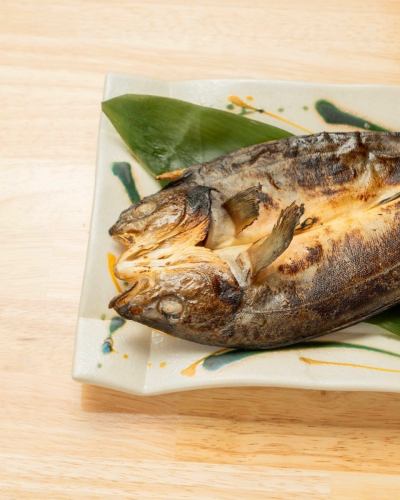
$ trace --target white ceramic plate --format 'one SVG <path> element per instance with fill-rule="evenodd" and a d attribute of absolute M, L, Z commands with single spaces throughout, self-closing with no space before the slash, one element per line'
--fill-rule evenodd
<path fill-rule="evenodd" d="M 108 271 L 107 260 L 109 252 L 118 256 L 119 250 L 108 234 L 108 229 L 130 202 L 122 185 L 111 169 L 111 163 L 118 161 L 130 162 L 137 187 L 142 197 L 159 189 L 157 183 L 135 162 L 107 118 L 102 116 L 100 126 L 95 195 L 87 260 L 78 321 L 73 375 L 76 380 L 137 394 L 150 394 L 222 386 L 275 386 L 320 389 L 400 391 L 400 338 L 378 327 L 363 323 L 317 340 L 339 342 L 338 346 L 327 346 L 266 352 L 248 355 L 239 352 L 213 356 L 219 349 L 195 344 L 153 331 L 139 324 L 127 322 L 113 334 L 115 352 L 104 354 L 102 348 L 103 341 L 107 338 L 114 312 L 108 309 L 108 302 L 116 293 L 115 286 Z M 315 109 L 315 102 L 320 99 L 327 99 L 343 109 L 393 130 L 400 130 L 400 88 L 383 86 L 354 86 L 296 83 L 252 80 L 211 80 L 168 82 L 118 75 L 109 75 L 106 80 L 104 99 L 127 93 L 150 94 L 173 97 L 216 108 L 226 109 L 229 96 L 236 95 L 249 104 L 278 114 L 316 132 L 323 130 L 352 130 L 347 126 L 326 124 Z M 256 113 L 249 116 L 301 134 L 300 130 L 264 114 Z M 241 108 L 236 107 L 231 112 L 239 112 Z"/>

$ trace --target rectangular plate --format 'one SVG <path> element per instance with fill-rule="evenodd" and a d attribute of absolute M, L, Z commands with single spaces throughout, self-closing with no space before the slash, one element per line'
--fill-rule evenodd
<path fill-rule="evenodd" d="M 344 344 L 307 348 L 249 353 L 237 351 L 221 355 L 212 355 L 221 350 L 177 339 L 132 322 L 127 322 L 113 335 L 115 352 L 104 354 L 102 350 L 103 341 L 107 338 L 114 312 L 108 309 L 109 300 L 117 293 L 107 267 L 108 254 L 118 255 L 120 250 L 108 235 L 108 229 L 115 221 L 121 211 L 129 206 L 130 201 L 119 179 L 113 175 L 111 168 L 113 162 L 126 161 L 131 164 L 134 178 L 141 197 L 157 191 L 159 186 L 142 167 L 135 162 L 107 118 L 101 116 L 95 194 L 90 236 L 77 330 L 73 377 L 79 381 L 137 394 L 152 394 L 201 388 L 228 386 L 276 386 L 318 389 L 400 391 L 400 338 L 370 324 L 362 323 L 332 335 L 321 337 L 321 341 L 336 341 Z M 229 104 L 228 96 L 236 95 L 253 106 L 278 114 L 315 132 L 325 130 L 353 130 L 348 126 L 327 124 L 316 111 L 315 104 L 319 99 L 329 100 L 339 107 L 392 130 L 400 130 L 400 88 L 383 86 L 332 85 L 253 80 L 210 80 L 165 82 L 121 75 L 109 75 L 106 80 L 104 99 L 127 93 L 149 94 L 173 97 L 225 110 Z M 285 128 L 298 135 L 301 131 L 265 114 L 253 113 L 251 117 Z M 236 107 L 231 112 L 239 112 L 240 108 Z"/>

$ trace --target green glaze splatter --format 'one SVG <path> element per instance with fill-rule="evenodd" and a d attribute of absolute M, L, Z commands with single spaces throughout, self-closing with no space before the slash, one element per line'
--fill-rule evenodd
<path fill-rule="evenodd" d="M 310 108 L 306 105 L 304 105 L 302 109 L 305 111 L 308 111 L 309 109 Z"/>
<path fill-rule="evenodd" d="M 250 356 L 263 353 L 264 352 L 259 350 L 257 351 L 234 350 L 220 354 L 213 354 L 207 357 L 203 362 L 203 366 L 206 370 L 210 371 L 214 371 L 220 368 L 233 362 L 235 362 Z"/>
<path fill-rule="evenodd" d="M 231 110 L 232 110 L 236 107 L 232 104 L 228 104 L 227 106 L 226 104 L 226 109 Z"/>
<path fill-rule="evenodd" d="M 206 370 L 213 371 L 217 370 L 231 363 L 238 361 L 247 357 L 268 352 L 274 352 L 284 350 L 291 350 L 315 348 L 336 348 L 359 349 L 383 354 L 400 358 L 400 353 L 397 353 L 378 348 L 362 345 L 344 342 L 334 341 L 310 341 L 268 351 L 256 350 L 252 351 L 240 350 L 234 350 L 222 353 L 223 354 L 212 354 L 203 361 L 203 366 Z"/>
<path fill-rule="evenodd" d="M 115 316 L 111 319 L 109 327 L 109 335 L 104 341 L 102 345 L 102 350 L 103 354 L 108 354 L 112 352 L 113 352 L 113 339 L 112 335 L 113 335 L 115 331 L 122 327 L 126 322 L 126 320 L 125 319 L 120 317 L 121 316 Z"/>
<path fill-rule="evenodd" d="M 112 334 L 118 329 L 123 326 L 126 322 L 127 321 L 123 318 L 119 316 L 116 316 L 111 319 L 111 320 L 109 328 L 110 334 L 111 335 Z"/>
<path fill-rule="evenodd" d="M 276 110 L 280 113 L 284 112 L 284 108 L 282 107 L 280 107 Z"/>
<path fill-rule="evenodd" d="M 107 337 L 104 341 L 101 348 L 103 353 L 104 354 L 108 354 L 112 352 L 113 352 L 113 340 L 111 337 Z"/>
<path fill-rule="evenodd" d="M 105 320 L 106 318 L 106 314 L 103 313 L 100 317 L 101 320 Z"/>
<path fill-rule="evenodd" d="M 389 131 L 388 129 L 373 123 L 365 119 L 341 110 L 332 103 L 323 99 L 316 101 L 315 106 L 316 110 L 324 120 L 326 122 L 332 124 L 339 124 L 355 126 L 362 129 L 374 131 Z"/>
<path fill-rule="evenodd" d="M 120 180 L 124 186 L 132 203 L 138 203 L 140 200 L 140 196 L 137 190 L 133 177 L 132 178 L 131 165 L 127 162 L 114 162 L 112 165 L 112 170 L 113 174 L 117 176 Z"/>

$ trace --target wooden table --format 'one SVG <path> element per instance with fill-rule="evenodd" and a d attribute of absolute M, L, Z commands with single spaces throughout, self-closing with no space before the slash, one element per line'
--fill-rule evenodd
<path fill-rule="evenodd" d="M 0 4 L 0 194 L 1 257 L 0 438 L 0 498 L 219 498 L 316 498 L 389 499 L 400 498 L 400 394 L 322 392 L 261 388 L 202 391 L 146 398 L 132 397 L 96 387 L 82 387 L 70 379 L 75 326 L 88 236 L 93 189 L 97 132 L 104 75 L 108 70 L 164 78 L 185 78 L 241 76 L 314 81 L 400 84 L 400 3 L 395 0 L 276 1 L 256 0 L 107 0 L 2 0 Z"/>

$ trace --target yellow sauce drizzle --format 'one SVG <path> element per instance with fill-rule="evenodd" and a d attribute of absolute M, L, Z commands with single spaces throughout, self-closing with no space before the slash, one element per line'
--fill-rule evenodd
<path fill-rule="evenodd" d="M 307 133 L 312 133 L 312 131 L 281 116 L 271 112 L 262 110 L 262 114 L 269 116 L 273 118 L 281 121 L 289 125 L 299 129 Z M 260 112 L 257 108 L 245 102 L 237 96 L 228 96 L 228 100 L 233 104 L 253 111 Z"/>
<path fill-rule="evenodd" d="M 128 357 L 128 354 L 124 353 L 126 354 L 123 354 L 123 358 L 126 359 L 128 359 L 129 355 Z"/>
<path fill-rule="evenodd" d="M 228 349 L 224 348 L 201 358 L 182 370 L 181 371 L 181 375 L 189 377 L 195 376 L 197 367 L 206 359 L 211 356 L 215 356 L 220 355 L 226 352 L 228 352 L 232 349 Z"/>
<path fill-rule="evenodd" d="M 199 364 L 201 364 L 207 356 L 198 360 L 187 367 L 181 371 L 181 375 L 185 376 L 190 377 L 194 376 L 196 374 L 196 370 Z"/>
<path fill-rule="evenodd" d="M 152 362 L 148 362 L 147 365 L 148 368 L 151 368 L 152 366 Z"/>
<path fill-rule="evenodd" d="M 159 364 L 159 367 L 162 368 L 166 367 L 167 363 L 165 361 L 161 361 Z"/>
<path fill-rule="evenodd" d="M 341 366 L 355 368 L 366 369 L 385 372 L 394 373 L 400 373 L 400 369 L 393 369 L 371 366 L 372 365 L 356 364 L 344 362 L 323 361 L 305 357 L 298 358 L 303 362 L 312 365 L 336 366 Z"/>
<path fill-rule="evenodd" d="M 116 258 L 114 254 L 110 253 L 107 254 L 108 270 L 111 278 L 118 292 L 121 293 L 123 291 L 115 275 L 114 271 L 114 267 L 116 263 Z"/>

